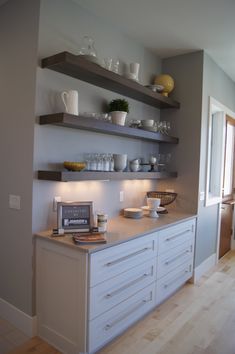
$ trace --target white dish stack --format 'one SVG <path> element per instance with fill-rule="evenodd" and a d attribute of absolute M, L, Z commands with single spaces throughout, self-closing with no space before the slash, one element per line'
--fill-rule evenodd
<path fill-rule="evenodd" d="M 124 211 L 124 216 L 128 218 L 138 219 L 142 218 L 143 214 L 143 210 L 139 208 L 125 208 Z"/>

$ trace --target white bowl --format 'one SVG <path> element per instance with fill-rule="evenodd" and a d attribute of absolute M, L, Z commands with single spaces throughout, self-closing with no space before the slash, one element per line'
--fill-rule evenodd
<path fill-rule="evenodd" d="M 132 172 L 136 172 L 140 170 L 140 164 L 138 163 L 130 163 L 130 169 Z"/>
<path fill-rule="evenodd" d="M 155 121 L 151 119 L 147 119 L 145 120 L 141 120 L 141 125 L 144 127 L 153 127 Z"/>

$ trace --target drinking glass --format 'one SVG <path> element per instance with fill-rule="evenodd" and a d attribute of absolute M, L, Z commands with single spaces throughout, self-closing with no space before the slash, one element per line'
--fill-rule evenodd
<path fill-rule="evenodd" d="M 89 171 L 91 170 L 91 161 L 92 157 L 91 154 L 87 153 L 85 154 L 84 155 L 84 159 L 86 163 L 86 170 Z"/>
<path fill-rule="evenodd" d="M 168 135 L 171 129 L 171 126 L 170 122 L 167 122 L 167 133 Z"/>
<path fill-rule="evenodd" d="M 162 132 L 161 130 L 162 134 L 167 134 L 167 122 L 166 121 L 162 121 Z"/>
<path fill-rule="evenodd" d="M 112 70 L 113 72 L 118 74 L 119 70 L 119 60 L 117 60 L 113 59 L 112 62 Z"/>
<path fill-rule="evenodd" d="M 112 63 L 113 59 L 108 57 L 103 59 L 104 64 L 104 68 L 110 71 L 111 71 L 112 67 Z"/>

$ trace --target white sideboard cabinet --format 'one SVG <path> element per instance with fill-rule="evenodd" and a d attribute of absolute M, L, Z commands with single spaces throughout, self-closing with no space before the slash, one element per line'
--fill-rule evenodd
<path fill-rule="evenodd" d="M 140 237 L 90 253 L 78 249 L 50 239 L 37 237 L 36 242 L 36 268 L 38 335 L 45 339 L 65 353 L 71 354 L 94 353 L 119 334 L 171 295 L 191 277 L 193 272 L 195 228 L 196 218 L 190 219 Z"/>

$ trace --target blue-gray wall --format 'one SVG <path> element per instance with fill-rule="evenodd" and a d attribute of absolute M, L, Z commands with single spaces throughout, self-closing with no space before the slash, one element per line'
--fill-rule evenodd
<path fill-rule="evenodd" d="M 118 59 L 121 63 L 121 69 L 127 64 L 134 61 L 140 63 L 140 82 L 144 84 L 149 83 L 153 75 L 159 74 L 161 70 L 161 62 L 156 56 L 104 20 L 97 18 L 72 1 L 64 0 L 56 0 L 57 5 L 55 8 L 53 0 L 42 0 L 41 5 L 39 43 L 39 59 L 66 50 L 77 54 L 84 35 L 92 36 L 95 41 L 95 46 L 100 60 L 107 57 Z M 108 213 L 110 217 L 118 214 L 123 207 L 143 205 L 146 191 L 156 188 L 156 182 L 147 181 L 73 182 L 68 183 L 39 181 L 35 178 L 34 183 L 33 212 L 33 230 L 38 231 L 55 226 L 57 214 L 52 211 L 52 202 L 53 196 L 61 196 L 63 200 L 94 200 L 95 210 L 102 210 Z M 35 124 L 34 170 L 43 169 L 50 169 L 53 164 L 61 163 L 65 160 L 81 160 L 85 152 L 112 153 L 127 153 L 130 160 L 136 157 L 144 157 L 148 159 L 151 153 L 157 154 L 159 145 L 140 141 L 95 133 L 49 126 L 40 126 Z M 61 111 L 63 107 L 59 98 L 59 92 L 71 88 L 79 91 L 79 112 L 101 112 L 105 103 L 119 95 L 58 73 L 38 67 L 37 72 L 37 86 L 36 109 L 37 115 Z M 128 98 L 130 105 L 130 113 L 128 119 L 140 119 L 151 118 L 158 120 L 160 115 L 159 110 Z M 119 195 L 120 190 L 124 191 L 124 202 L 120 204 Z"/>

